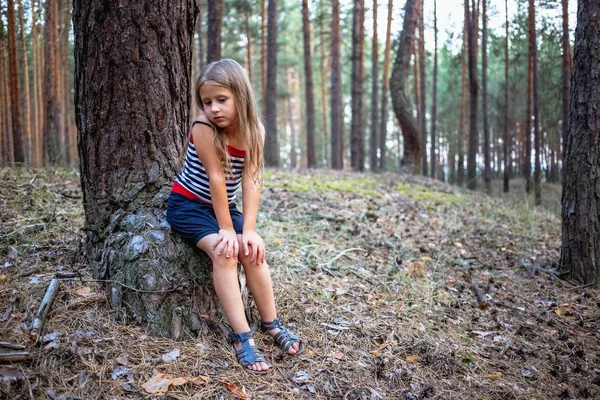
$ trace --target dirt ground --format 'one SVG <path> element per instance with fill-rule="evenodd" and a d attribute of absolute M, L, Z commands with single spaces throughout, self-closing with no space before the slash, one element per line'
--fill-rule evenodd
<path fill-rule="evenodd" d="M 511 399 L 600 398 L 599 292 L 558 278 L 556 269 L 560 254 L 559 191 L 556 186 L 544 187 L 544 207 L 534 208 L 529 197 L 519 193 L 493 198 L 422 178 L 398 174 L 371 175 L 324 171 L 297 173 L 267 171 L 257 224 L 269 248 L 267 259 L 272 269 L 279 315 L 306 343 L 306 351 L 299 357 L 283 357 L 269 339 L 258 332 L 255 339 L 273 366 L 270 374 L 258 376 L 247 373 L 237 363 L 221 331 L 215 331 L 194 340 L 176 341 L 148 336 L 140 327 L 115 323 L 102 283 L 93 281 L 81 253 L 84 220 L 79 178 L 70 170 L 32 170 L 0 168 L 0 341 L 23 344 L 30 357 L 27 361 L 0 364 L 0 398 L 15 399 L 291 399 Z M 59 272 L 78 272 L 79 279 L 62 280 L 38 346 L 29 344 L 29 327 L 50 281 Z M 1 353 L 16 351 L 0 348 Z"/>

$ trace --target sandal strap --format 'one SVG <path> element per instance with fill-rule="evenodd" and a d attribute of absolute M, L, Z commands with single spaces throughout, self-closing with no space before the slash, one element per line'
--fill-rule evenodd
<path fill-rule="evenodd" d="M 269 322 L 263 321 L 261 323 L 261 331 L 266 333 L 267 332 L 274 329 L 284 329 L 283 325 L 280 320 L 277 316 L 273 321 Z"/>
<path fill-rule="evenodd" d="M 252 328 L 249 332 L 237 333 L 235 331 L 231 330 L 229 334 L 229 340 L 232 344 L 237 342 L 241 343 L 241 348 L 235 351 L 235 355 L 239 363 L 244 367 L 251 365 L 257 362 L 266 362 L 264 358 L 256 345 L 251 345 L 249 340 L 253 338 L 253 334 L 256 328 Z"/>
<path fill-rule="evenodd" d="M 229 333 L 228 338 L 230 342 L 231 343 L 242 342 L 242 343 L 247 341 L 252 338 L 256 328 L 252 327 L 249 332 L 237 333 L 232 330 Z"/>
<path fill-rule="evenodd" d="M 261 326 L 261 330 L 266 333 L 267 332 L 274 329 L 281 329 L 278 333 L 274 335 L 273 339 L 285 353 L 288 351 L 294 343 L 302 343 L 302 340 L 291 331 L 283 326 L 283 325 L 278 317 L 271 322 L 262 321 Z"/>

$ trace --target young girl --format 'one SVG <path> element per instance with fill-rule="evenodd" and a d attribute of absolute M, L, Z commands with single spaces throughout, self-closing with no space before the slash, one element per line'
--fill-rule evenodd
<path fill-rule="evenodd" d="M 222 59 L 206 66 L 198 80 L 195 95 L 203 115 L 193 123 L 183 169 L 176 179 L 168 202 L 167 219 L 175 231 L 208 254 L 213 262 L 213 281 L 218 298 L 233 331 L 229 338 L 234 345 L 236 357 L 242 366 L 252 373 L 265 373 L 270 368 L 254 343 L 251 330 L 245 316 L 237 275 L 238 259 L 244 268 L 248 286 L 262 318 L 261 330 L 271 335 L 284 352 L 297 355 L 303 348 L 302 341 L 282 325 L 276 314 L 270 271 L 265 261 L 265 245 L 255 229 L 260 192 L 263 161 L 264 129 L 260 121 L 257 105 L 249 79 L 241 66 L 232 59 Z M 234 200 L 241 184 L 243 213 L 238 210 Z"/>

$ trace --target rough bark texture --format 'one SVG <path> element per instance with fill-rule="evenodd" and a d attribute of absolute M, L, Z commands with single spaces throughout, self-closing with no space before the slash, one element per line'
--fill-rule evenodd
<path fill-rule="evenodd" d="M 491 194 L 491 180 L 490 157 L 490 134 L 488 110 L 487 85 L 487 71 L 488 67 L 487 46 L 487 4 L 488 0 L 483 0 L 482 7 L 482 90 L 482 107 L 483 119 L 484 141 L 483 147 L 484 157 L 484 166 L 483 175 L 484 185 L 486 193 Z"/>
<path fill-rule="evenodd" d="M 569 101 L 570 88 L 571 70 L 571 52 L 569 34 L 568 9 L 568 0 L 562 0 L 562 135 L 563 157 L 566 146 L 568 127 L 569 110 L 570 106 Z"/>
<path fill-rule="evenodd" d="M 382 80 L 383 80 L 382 90 L 381 111 L 381 117 L 379 135 L 380 135 L 379 142 L 379 147 L 380 151 L 379 158 L 379 168 L 382 172 L 386 170 L 387 131 L 388 113 L 389 80 L 389 69 L 391 45 L 391 25 L 393 8 L 393 4 L 392 0 L 388 0 L 388 14 L 386 32 L 386 38 L 384 54 L 384 63 Z"/>
<path fill-rule="evenodd" d="M 29 73 L 28 75 L 29 68 L 25 30 L 25 21 L 22 0 L 17 0 L 19 12 L 20 37 L 22 52 L 22 63 L 23 71 L 28 72 L 23 74 L 23 94 L 22 98 L 23 110 L 22 116 L 23 122 L 22 126 L 23 130 L 23 138 L 25 141 L 23 144 L 25 159 L 26 163 L 31 163 L 31 119 L 30 104 Z"/>
<path fill-rule="evenodd" d="M 431 114 L 431 155 L 430 159 L 431 169 L 431 177 L 435 179 L 436 178 L 437 164 L 438 163 L 436 150 L 437 148 L 436 125 L 437 103 L 438 55 L 438 42 L 437 19 L 437 2 L 434 0 L 434 60 L 433 83 L 432 103 Z"/>
<path fill-rule="evenodd" d="M 426 113 L 426 64 L 425 49 L 424 26 L 424 0 L 420 0 L 419 15 L 419 23 L 418 21 L 419 31 L 418 49 L 419 57 L 419 80 L 420 104 L 419 125 L 421 145 L 421 174 L 427 177 L 428 173 L 427 146 Z"/>
<path fill-rule="evenodd" d="M 533 100 L 534 149 L 535 153 L 535 159 L 534 182 L 533 180 L 535 203 L 537 205 L 541 205 L 541 167 L 540 152 L 541 148 L 540 137 L 540 123 L 538 91 L 537 45 L 535 25 L 535 5 L 534 0 L 530 0 L 531 23 L 532 29 L 530 32 L 533 44 L 531 57 L 532 57 L 533 78 L 532 82 Z"/>
<path fill-rule="evenodd" d="M 600 25 L 596 22 L 600 11 L 600 3 L 589 1 L 579 0 L 578 7 L 574 51 L 574 63 L 567 144 L 565 160 L 562 200 L 562 248 L 560 268 L 569 278 L 585 284 L 595 282 L 597 286 L 600 282 L 600 136 L 600 74 L 598 69 L 600 65 Z"/>
<path fill-rule="evenodd" d="M 70 79 L 71 75 L 69 60 L 69 55 L 71 51 L 69 42 L 69 38 L 72 6 L 70 0 L 63 0 L 62 7 L 58 12 L 62 15 L 61 22 L 61 26 L 59 44 L 60 42 L 60 67 L 59 72 L 62 76 L 61 81 L 62 86 L 61 95 L 64 145 L 63 151 L 65 160 L 67 164 L 73 164 L 76 159 L 76 146 L 72 137 L 71 104 L 71 89 L 72 87 Z"/>
<path fill-rule="evenodd" d="M 277 0 L 269 0 L 268 9 L 268 26 L 267 49 L 267 75 L 265 120 L 266 124 L 265 151 L 264 149 L 265 159 L 265 165 L 271 167 L 275 167 L 279 166 L 279 152 L 277 136 L 277 85 L 276 81 L 277 77 Z"/>
<path fill-rule="evenodd" d="M 395 113 L 397 117 L 401 127 L 404 140 L 404 151 L 402 163 L 409 166 L 413 169 L 417 169 L 419 165 L 420 155 L 420 148 L 418 128 L 411 107 L 410 102 L 405 92 L 406 88 L 406 82 L 410 66 L 410 58 L 417 21 L 416 9 L 418 0 L 407 0 L 405 7 L 405 13 L 402 32 L 398 43 L 398 47 L 390 81 L 390 92 Z"/>
<path fill-rule="evenodd" d="M 378 105 L 379 101 L 378 88 L 379 84 L 378 75 L 378 48 L 377 25 L 377 0 L 373 0 L 373 26 L 372 49 L 372 79 L 371 102 L 371 127 L 369 147 L 370 153 L 369 159 L 371 171 L 376 172 L 379 166 L 378 159 L 378 118 L 379 110 Z"/>
<path fill-rule="evenodd" d="M 20 163 L 25 161 L 24 153 L 21 111 L 21 104 L 19 88 L 18 62 L 17 57 L 16 26 L 16 20 L 14 0 L 8 0 L 7 20 L 8 24 L 8 35 L 10 90 L 11 103 L 12 125 L 13 160 Z"/>
<path fill-rule="evenodd" d="M 315 143 L 315 120 L 314 97 L 313 87 L 312 64 L 310 25 L 309 17 L 308 0 L 302 0 L 303 26 L 304 52 L 305 93 L 306 105 L 306 144 L 307 168 L 316 168 Z"/>
<path fill-rule="evenodd" d="M 509 175 L 510 161 L 509 131 L 508 127 L 509 123 L 508 119 L 509 109 L 508 97 L 509 83 L 509 57 L 508 53 L 509 45 L 509 30 L 508 7 L 508 0 L 505 0 L 505 46 L 504 50 L 505 60 L 505 76 L 504 99 L 504 116 L 503 149 L 504 160 L 503 171 L 503 192 L 509 192 L 509 185 L 510 173 Z"/>
<path fill-rule="evenodd" d="M 364 77 L 363 73 L 364 39 L 364 0 L 354 0 L 353 13 L 352 44 L 352 52 L 351 113 L 351 162 L 352 168 L 356 171 L 364 171 L 364 157 L 365 149 L 363 119 L 363 90 Z"/>
<path fill-rule="evenodd" d="M 476 29 L 477 13 L 474 6 L 474 0 L 471 2 L 473 3 L 472 12 L 469 9 L 468 0 L 466 0 L 465 12 L 468 25 L 468 54 L 469 58 L 468 62 L 469 78 L 470 104 L 469 135 L 469 145 L 467 161 L 467 187 L 473 190 L 477 188 L 477 165 L 476 165 L 478 149 L 477 110 L 478 104 L 477 56 L 477 41 L 476 37 L 477 31 Z"/>
<path fill-rule="evenodd" d="M 56 16 L 57 12 L 56 3 L 57 0 L 46 0 L 46 7 L 45 37 L 44 78 L 44 97 L 45 116 L 43 132 L 44 136 L 44 164 L 54 164 L 59 160 L 60 148 L 60 115 L 59 100 L 57 90 L 57 80 L 58 71 L 56 70 L 57 22 Z"/>
<path fill-rule="evenodd" d="M 331 147 L 331 167 L 334 169 L 343 169 L 343 133 L 341 81 L 340 26 L 339 15 L 340 9 L 339 4 L 339 0 L 332 0 L 332 16 L 331 39 Z"/>
<path fill-rule="evenodd" d="M 223 13 L 223 0 L 209 0 L 207 3 L 207 64 L 221 59 L 221 37 Z"/>
<path fill-rule="evenodd" d="M 143 324 L 153 334 L 180 338 L 185 337 L 204 327 L 201 315 L 214 313 L 216 308 L 206 256 L 171 232 L 165 217 L 165 208 L 171 185 L 179 169 L 179 160 L 189 131 L 190 87 L 194 21 L 196 10 L 193 0 L 131 2 L 124 6 L 109 6 L 104 3 L 74 0 L 75 61 L 75 99 L 82 187 L 84 200 L 86 241 L 85 255 L 96 276 L 111 281 L 108 285 L 110 301 L 118 315 Z"/>

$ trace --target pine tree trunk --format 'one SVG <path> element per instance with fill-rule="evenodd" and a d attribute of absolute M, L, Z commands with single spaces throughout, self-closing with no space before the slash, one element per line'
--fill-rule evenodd
<path fill-rule="evenodd" d="M 535 160 L 534 181 L 534 189 L 535 205 L 541 205 L 541 163 L 540 156 L 541 146 L 539 121 L 540 117 L 539 113 L 537 61 L 537 46 L 535 26 L 535 5 L 534 0 L 530 0 L 530 6 L 532 30 L 530 32 L 532 39 L 529 39 L 533 42 L 532 53 L 532 58 L 533 78 L 532 82 L 533 102 L 533 110 L 534 142 Z"/>
<path fill-rule="evenodd" d="M 10 83 L 10 89 L 12 121 L 13 126 L 12 130 L 13 156 L 14 162 L 21 163 L 25 162 L 25 157 L 23 143 L 23 126 L 21 112 L 21 106 L 19 84 L 16 33 L 16 21 L 14 0 L 8 0 L 7 10 L 8 32 L 9 61 Z"/>
<path fill-rule="evenodd" d="M 387 137 L 388 109 L 389 77 L 390 52 L 391 50 L 391 24 L 393 8 L 393 0 L 388 0 L 388 14 L 386 32 L 386 38 L 384 55 L 383 78 L 381 108 L 381 113 L 379 147 L 380 152 L 379 157 L 379 170 L 386 171 Z"/>
<path fill-rule="evenodd" d="M 509 126 L 508 128 L 509 123 L 508 119 L 509 109 L 508 95 L 509 87 L 509 56 L 508 52 L 509 46 L 509 30 L 508 7 L 508 0 L 505 0 L 505 46 L 504 50 L 505 60 L 505 76 L 504 99 L 504 116 L 503 149 L 504 160 L 503 169 L 504 167 L 503 176 L 503 190 L 505 193 L 509 192 L 510 167 Z"/>
<path fill-rule="evenodd" d="M 525 153 L 522 161 L 523 163 L 522 167 L 526 184 L 526 192 L 530 194 L 532 185 L 531 178 L 531 159 L 532 145 L 531 141 L 532 121 L 533 83 L 533 50 L 535 46 L 534 32 L 532 31 L 535 29 L 533 19 L 532 20 L 533 14 L 531 8 L 531 1 L 529 1 L 528 10 L 528 63 L 527 98 L 526 113 L 525 136 Z"/>
<path fill-rule="evenodd" d="M 478 101 L 477 63 L 477 48 L 476 29 L 477 13 L 475 9 L 473 0 L 473 13 L 469 11 L 468 0 L 465 0 L 465 8 L 466 18 L 468 22 L 468 30 L 469 80 L 470 102 L 469 139 L 469 144 L 467 164 L 467 187 L 472 190 L 477 189 L 477 167 L 476 163 L 477 159 L 478 147 L 477 113 Z"/>
<path fill-rule="evenodd" d="M 221 59 L 221 38 L 224 0 L 209 0 L 207 3 L 207 64 Z"/>
<path fill-rule="evenodd" d="M 75 0 L 73 11 L 75 42 L 75 98 L 82 186 L 84 201 L 86 241 L 84 248 L 88 264 L 100 279 L 109 279 L 107 293 L 118 317 L 142 324 L 153 334 L 178 338 L 190 337 L 209 323 L 202 315 L 215 315 L 216 307 L 208 260 L 170 231 L 164 211 L 171 186 L 179 169 L 179 160 L 189 133 L 190 87 L 193 36 L 196 7 L 192 0 L 130 2 L 121 6 L 107 6 L 103 3 Z M 144 16 L 145 24 L 135 23 L 140 15 Z"/>
<path fill-rule="evenodd" d="M 69 44 L 69 39 L 71 15 L 71 0 L 64 0 L 63 7 L 59 12 L 63 15 L 62 22 L 62 28 L 60 40 L 60 52 L 62 68 L 59 69 L 62 74 L 62 96 L 63 128 L 65 141 L 63 153 L 64 152 L 67 165 L 73 165 L 76 158 L 76 146 L 71 135 L 72 130 L 71 127 L 71 89 L 69 55 L 71 51 Z"/>
<path fill-rule="evenodd" d="M 458 171 L 458 185 L 463 186 L 465 179 L 464 157 L 468 123 L 466 112 L 467 94 L 467 82 L 468 60 L 468 21 L 465 14 L 463 33 L 462 58 L 461 81 L 461 97 L 459 123 L 458 138 Z M 467 0 L 463 0 L 467 4 Z"/>
<path fill-rule="evenodd" d="M 296 144 L 297 142 L 296 125 L 293 108 L 293 95 L 292 97 L 293 87 L 291 75 L 293 73 L 291 68 L 288 68 L 286 75 L 286 84 L 288 92 L 290 95 L 286 101 L 287 105 L 287 116 L 284 114 L 286 120 L 290 130 L 290 167 L 293 171 L 298 167 L 297 162 L 297 149 Z"/>
<path fill-rule="evenodd" d="M 373 26 L 372 49 L 372 79 L 371 102 L 371 127 L 369 147 L 370 153 L 369 157 L 370 165 L 371 172 L 377 172 L 379 163 L 378 162 L 378 115 L 379 111 L 378 106 L 379 99 L 378 90 L 378 48 L 377 25 L 377 0 L 373 0 Z"/>
<path fill-rule="evenodd" d="M 421 173 L 424 177 L 428 175 L 427 143 L 426 116 L 426 68 L 425 49 L 424 26 L 424 0 L 420 0 L 419 15 L 419 39 L 418 43 L 419 63 L 420 108 L 421 112 L 419 116 L 419 126 L 421 142 Z"/>
<path fill-rule="evenodd" d="M 41 19 L 38 18 L 37 24 L 39 41 L 37 47 L 37 72 L 38 78 L 37 89 L 38 97 L 37 104 L 38 124 L 38 139 L 37 156 L 40 166 L 44 165 L 46 142 L 45 123 L 46 125 L 46 105 L 44 95 L 44 90 L 46 82 L 44 74 L 45 68 L 45 56 L 46 46 L 40 44 L 44 43 L 45 37 L 45 30 L 43 26 L 41 26 Z M 38 15 L 42 15 L 42 8 L 41 1 L 36 3 L 38 4 Z"/>
<path fill-rule="evenodd" d="M 248 76 L 251 82 L 253 81 L 252 76 L 252 46 L 253 42 L 251 30 L 250 25 L 250 12 L 246 11 L 244 14 L 244 19 L 246 38 L 246 68 Z"/>
<path fill-rule="evenodd" d="M 57 90 L 58 72 L 56 69 L 56 53 L 55 48 L 57 41 L 55 40 L 57 23 L 56 14 L 56 0 L 47 0 L 45 6 L 46 6 L 45 41 L 44 83 L 45 117 L 43 132 L 44 132 L 44 154 L 45 164 L 53 164 L 59 161 L 60 149 L 60 131 L 61 133 L 59 100 Z"/>
<path fill-rule="evenodd" d="M 487 85 L 487 70 L 488 66 L 487 49 L 487 0 L 483 0 L 482 11 L 482 24 L 483 28 L 482 35 L 482 108 L 483 118 L 484 140 L 483 148 L 484 156 L 484 167 L 483 176 L 485 191 L 491 195 L 491 178 L 490 155 L 490 134 L 488 110 Z"/>
<path fill-rule="evenodd" d="M 28 75 L 29 68 L 25 30 L 25 21 L 22 0 L 17 0 L 19 11 L 20 38 L 22 51 L 23 83 L 23 93 L 22 97 L 23 111 L 22 115 L 23 127 L 23 133 L 24 145 L 23 145 L 25 157 L 25 162 L 31 164 L 31 121 L 30 102 L 29 73 Z"/>
<path fill-rule="evenodd" d="M 265 151 L 265 165 L 271 167 L 278 167 L 280 162 L 279 159 L 279 149 L 277 139 L 277 85 L 276 81 L 277 75 L 277 0 L 269 0 L 268 9 L 268 27 L 267 50 L 267 76 L 266 99 L 266 116 L 265 120 L 266 124 Z"/>
<path fill-rule="evenodd" d="M 302 0 L 303 26 L 304 50 L 304 64 L 306 100 L 306 144 L 307 168 L 316 168 L 315 143 L 315 118 L 313 86 L 312 65 L 310 25 L 309 17 L 308 0 Z"/>
<path fill-rule="evenodd" d="M 562 199 L 562 246 L 560 270 L 567 274 L 569 278 L 584 284 L 595 282 L 597 288 L 600 282 L 600 185 L 597 180 L 600 175 L 600 147 L 598 139 L 598 128 L 600 124 L 600 116 L 598 109 L 600 98 L 597 69 L 600 64 L 600 32 L 598 28 L 597 19 L 600 14 L 600 3 L 591 1 L 578 1 L 577 24 L 574 49 L 574 62 L 568 132 L 566 147 Z"/>
<path fill-rule="evenodd" d="M 340 29 L 339 12 L 340 14 L 339 0 L 332 0 L 332 19 L 331 42 L 331 165 L 333 169 L 343 169 L 343 126 L 342 113 L 341 72 L 341 50 Z"/>
<path fill-rule="evenodd" d="M 3 163 L 7 163 L 11 161 L 13 155 L 12 146 L 12 124 L 11 111 L 9 103 L 10 93 L 8 84 L 5 49 L 6 48 L 5 39 L 5 32 L 3 20 L 4 19 L 0 18 L 0 114 L 2 115 L 2 119 L 0 119 L 0 161 Z"/>
<path fill-rule="evenodd" d="M 568 131 L 569 110 L 570 106 L 569 102 L 570 90 L 571 68 L 571 54 L 569 34 L 568 9 L 568 0 L 561 0 L 562 4 L 562 133 L 563 157 L 566 150 L 567 135 Z"/>
<path fill-rule="evenodd" d="M 364 39 L 364 0 L 354 0 L 353 5 L 352 51 L 351 104 L 351 165 L 354 171 L 364 171 L 364 149 L 363 112 L 363 84 L 364 80 L 363 71 Z"/>
<path fill-rule="evenodd" d="M 325 44 L 324 25 L 323 18 L 324 20 L 323 1 L 321 0 L 320 5 L 319 25 L 320 41 L 320 56 L 321 56 L 319 65 L 320 69 L 321 87 L 321 109 L 322 131 L 322 160 L 325 161 L 325 166 L 328 165 L 327 161 L 329 152 L 328 149 L 328 143 L 329 141 L 327 137 L 328 130 L 327 119 L 327 101 L 326 65 L 329 65 L 326 59 L 325 52 Z"/>
<path fill-rule="evenodd" d="M 390 93 L 394 110 L 401 127 L 404 140 L 404 151 L 402 163 L 409 166 L 414 170 L 418 170 L 420 159 L 420 144 L 418 127 L 412 112 L 410 102 L 407 97 L 405 92 L 406 88 L 406 81 L 410 65 L 410 57 L 412 52 L 414 35 L 417 23 L 417 16 L 416 9 L 418 0 L 407 0 L 405 8 L 405 13 L 402 33 L 398 42 L 398 48 L 390 82 Z"/>
<path fill-rule="evenodd" d="M 33 80 L 32 84 L 33 88 L 33 93 L 32 122 L 30 151 L 31 155 L 31 163 L 33 167 L 37 168 L 41 167 L 41 143 L 40 139 L 41 131 L 41 120 L 39 110 L 39 103 L 38 84 L 39 86 L 38 65 L 40 61 L 38 58 L 38 40 L 37 21 L 35 9 L 35 4 L 34 0 L 31 0 L 31 10 L 30 8 L 31 22 L 32 64 Z"/>
<path fill-rule="evenodd" d="M 432 105 L 431 112 L 431 155 L 430 159 L 431 169 L 431 177 L 436 179 L 437 155 L 436 119 L 437 109 L 437 95 L 438 61 L 438 43 L 437 20 L 437 2 L 434 0 L 434 60 L 433 83 Z"/>
<path fill-rule="evenodd" d="M 197 13 L 195 30 L 197 37 L 197 67 L 197 77 L 199 77 L 205 65 L 206 57 L 204 53 L 203 38 L 203 22 L 202 15 L 203 17 L 202 8 L 202 0 L 197 0 Z M 194 79 L 192 82 L 192 87 L 194 87 L 196 83 Z"/>
<path fill-rule="evenodd" d="M 267 97 L 267 15 L 266 8 L 267 0 L 261 0 L 261 74 L 262 100 L 263 112 L 266 107 Z"/>

